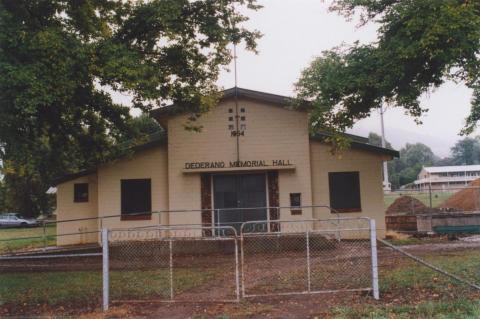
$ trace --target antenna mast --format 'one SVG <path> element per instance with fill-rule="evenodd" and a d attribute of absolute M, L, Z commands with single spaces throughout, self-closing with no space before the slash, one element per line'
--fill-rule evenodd
<path fill-rule="evenodd" d="M 233 48 L 234 70 L 234 89 L 235 111 L 235 125 L 236 147 L 237 163 L 241 162 L 240 161 L 240 145 L 239 140 L 240 136 L 239 117 L 238 96 L 238 83 L 237 62 L 237 56 L 236 43 L 237 45 L 236 39 L 234 39 L 233 44 Z"/>

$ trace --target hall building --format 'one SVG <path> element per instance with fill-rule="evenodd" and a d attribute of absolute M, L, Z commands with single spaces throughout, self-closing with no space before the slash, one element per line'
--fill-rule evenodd
<path fill-rule="evenodd" d="M 253 220 L 300 220 L 366 216 L 376 219 L 379 229 L 385 229 L 382 181 L 382 163 L 398 156 L 398 152 L 369 144 L 366 138 L 350 135 L 351 147 L 333 155 L 326 140 L 328 133 L 311 133 L 309 129 L 309 106 L 292 108 L 292 98 L 240 88 L 232 88 L 222 92 L 218 105 L 194 121 L 199 131 L 185 129 L 190 116 L 174 105 L 155 109 L 150 113 L 164 129 L 164 133 L 154 134 L 144 144 L 133 146 L 129 155 L 93 168 L 57 179 L 57 234 L 95 231 L 101 228 L 126 228 L 159 225 L 197 224 L 238 226 L 242 222 Z M 59 244 L 72 244 L 99 240 L 97 234 L 80 236 L 63 236 L 58 238 Z M 73 219 L 83 219 L 75 222 L 60 222 Z M 213 215 L 212 209 L 221 211 Z M 240 208 L 257 208 L 247 210 Z M 310 206 L 326 206 L 314 208 Z"/>

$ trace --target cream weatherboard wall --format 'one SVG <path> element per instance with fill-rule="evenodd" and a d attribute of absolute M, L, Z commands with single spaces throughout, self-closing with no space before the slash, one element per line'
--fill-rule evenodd
<path fill-rule="evenodd" d="M 113 215 L 119 215 L 121 211 L 121 194 L 120 187 L 122 179 L 133 179 L 146 178 L 151 179 L 152 203 L 152 211 L 168 211 L 167 158 L 166 146 L 159 146 L 135 154 L 130 158 L 125 158 L 98 168 L 97 173 L 60 184 L 57 188 L 57 207 L 56 211 L 58 223 L 57 225 L 58 245 L 64 245 L 97 242 L 100 234 L 92 234 L 61 236 L 65 234 L 84 232 L 97 231 L 103 227 L 112 229 L 117 228 L 139 227 L 163 224 L 168 224 L 168 213 L 152 214 L 151 220 L 137 220 L 121 221 L 119 217 L 106 217 Z M 89 183 L 89 201 L 85 203 L 74 203 L 73 198 L 74 183 Z M 61 222 L 65 220 L 102 217 L 104 218 L 84 221 Z"/>
<path fill-rule="evenodd" d="M 280 205 L 289 206 L 289 192 L 302 193 L 302 205 L 311 205 L 308 117 L 307 113 L 288 110 L 277 106 L 257 102 L 242 98 L 239 102 L 239 109 L 246 109 L 240 115 L 245 117 L 245 121 L 240 121 L 246 125 L 245 136 L 239 136 L 240 161 L 253 160 L 288 160 L 296 166 L 294 170 L 279 170 Z M 182 209 L 201 209 L 200 178 L 200 173 L 188 173 L 184 171 L 185 163 L 195 162 L 236 161 L 236 138 L 231 136 L 229 125 L 234 124 L 229 118 L 235 115 L 228 110 L 235 110 L 235 101 L 231 99 L 222 102 L 215 108 L 200 117 L 196 124 L 201 128 L 201 132 L 194 132 L 185 130 L 187 115 L 176 116 L 168 120 L 169 202 L 170 208 L 175 210 Z M 201 216 L 197 213 L 175 213 L 170 216 L 171 224 L 196 223 L 201 223 Z M 311 218 L 311 212 L 306 209 L 301 216 L 291 216 L 289 211 L 282 212 L 281 219 L 304 218 Z"/>
<path fill-rule="evenodd" d="M 95 173 L 90 175 L 82 177 L 57 185 L 57 206 L 56 210 L 57 220 L 57 245 L 63 245 L 78 244 L 96 242 L 99 234 L 93 233 L 78 235 L 78 233 L 96 232 L 98 229 L 98 220 L 94 219 L 72 222 L 68 222 L 68 220 L 75 219 L 97 218 L 98 214 L 97 177 Z M 88 183 L 89 187 L 89 195 L 88 202 L 74 202 L 74 183 Z M 66 235 L 68 234 L 76 234 L 74 235 Z"/>
<path fill-rule="evenodd" d="M 348 149 L 333 156 L 330 151 L 330 146 L 316 141 L 311 141 L 310 148 L 310 153 L 312 173 L 312 186 L 313 202 L 317 205 L 329 205 L 330 201 L 328 172 L 343 172 L 358 171 L 360 178 L 360 197 L 362 211 L 353 213 L 341 213 L 339 217 L 369 217 L 375 219 L 379 230 L 378 234 L 383 237 L 385 232 L 385 211 L 382 184 L 382 164 L 384 160 L 390 160 L 390 156 L 385 156 L 370 152 L 354 149 Z M 330 214 L 329 210 L 317 208 L 314 212 L 314 217 L 319 219 L 336 218 L 335 215 Z"/>
<path fill-rule="evenodd" d="M 235 124 L 229 118 L 234 116 L 235 103 L 233 99 L 225 99 L 215 108 L 198 119 L 195 124 L 201 128 L 200 132 L 185 130 L 188 115 L 180 115 L 163 118 L 168 134 L 168 144 L 158 145 L 135 153 L 131 156 L 98 167 L 96 173 L 59 184 L 57 194 L 57 215 L 59 221 L 79 218 L 102 217 L 101 221 L 95 220 L 57 224 L 57 234 L 75 233 L 81 231 L 98 230 L 102 227 L 113 228 L 124 228 L 156 225 L 201 224 L 201 171 L 186 169 L 185 164 L 196 162 L 233 162 L 237 160 L 236 137 L 232 137 L 229 125 Z M 241 98 L 239 102 L 240 116 L 244 116 L 245 135 L 239 137 L 240 161 L 268 161 L 277 160 L 290 161 L 294 166 L 278 167 L 279 206 L 290 206 L 290 193 L 301 193 L 302 206 L 330 204 L 329 195 L 328 172 L 358 171 L 360 175 L 360 186 L 362 211 L 357 213 L 342 213 L 341 217 L 375 217 L 379 229 L 385 229 L 382 182 L 382 161 L 392 159 L 388 155 L 352 148 L 335 156 L 330 154 L 330 147 L 324 143 L 310 139 L 308 128 L 308 113 L 289 110 L 272 104 Z M 152 211 L 197 210 L 192 212 L 176 212 L 153 214 L 151 220 L 121 220 L 119 216 L 107 217 L 121 214 L 121 179 L 151 179 Z M 303 209 L 301 215 L 293 215 L 289 209 L 281 209 L 280 219 L 287 220 L 318 218 L 322 219 L 336 217 L 324 209 Z M 89 182 L 89 203 L 73 203 L 73 184 Z M 99 236 L 94 234 L 59 237 L 59 244 L 72 244 L 98 241 Z M 212 173 L 240 172 L 238 168 L 222 168 Z M 265 166 L 251 170 L 265 171 Z"/>
<path fill-rule="evenodd" d="M 130 158 L 123 159 L 113 163 L 98 168 L 98 208 L 99 216 L 103 217 L 111 215 L 119 215 L 121 212 L 121 179 L 151 179 L 151 187 L 152 211 L 165 211 L 169 209 L 168 200 L 167 169 L 168 166 L 166 146 L 158 146 L 149 150 L 142 151 L 135 154 Z M 119 217 L 103 218 L 102 222 L 104 227 L 112 229 L 116 228 L 139 227 L 156 225 L 161 224 L 168 224 L 168 214 L 152 214 L 151 220 L 134 220 L 122 221 Z"/>

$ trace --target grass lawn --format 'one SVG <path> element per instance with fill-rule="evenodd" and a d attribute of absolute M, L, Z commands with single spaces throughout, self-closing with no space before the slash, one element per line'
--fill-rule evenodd
<path fill-rule="evenodd" d="M 380 290 L 382 299 L 380 303 L 338 307 L 330 315 L 334 318 L 348 319 L 367 318 L 388 318 L 403 319 L 426 318 L 452 319 L 461 318 L 480 318 L 480 302 L 475 292 L 471 289 L 412 261 L 405 259 L 396 264 L 380 268 Z M 473 282 L 480 283 L 480 274 L 478 270 L 480 265 L 480 252 L 466 251 L 453 256 L 449 255 L 441 256 L 428 255 L 424 258 L 433 264 Z"/>
<path fill-rule="evenodd" d="M 33 227 L 31 228 L 0 228 L 0 254 L 23 249 L 32 248 L 43 247 L 44 243 L 43 238 L 33 239 L 20 239 L 27 237 L 43 237 L 43 227 Z M 55 234 L 56 236 L 56 225 L 48 225 L 46 229 L 47 231 L 47 245 L 55 245 L 56 243 Z"/>
<path fill-rule="evenodd" d="M 102 295 L 102 274 L 100 270 L 96 271 L 17 273 L 8 273 L 0 274 L 0 306 L 19 307 L 24 306 L 28 308 L 33 306 L 40 305 L 75 307 L 101 305 Z M 168 269 L 160 269 L 156 270 L 130 271 L 112 271 L 110 278 L 110 300 L 139 300 L 151 298 L 166 299 L 170 298 L 170 282 Z M 178 294 L 212 280 L 219 269 L 196 270 L 179 268 L 174 271 L 174 293 Z"/>
<path fill-rule="evenodd" d="M 423 318 L 454 319 L 475 319 L 480 318 L 480 301 L 469 300 L 461 298 L 449 301 L 427 301 L 414 305 L 404 305 L 368 306 L 360 308 L 344 307 L 336 309 L 331 315 L 333 318 L 344 319 L 357 319 L 361 318 L 378 319 L 412 319 Z"/>
<path fill-rule="evenodd" d="M 398 198 L 404 195 L 407 195 L 415 198 L 419 200 L 428 207 L 430 206 L 430 196 L 428 192 L 424 193 L 410 192 L 398 192 L 396 193 L 384 194 L 384 204 L 386 209 Z M 432 192 L 432 206 L 433 208 L 437 207 L 445 201 L 452 195 L 455 194 L 452 192 Z"/>

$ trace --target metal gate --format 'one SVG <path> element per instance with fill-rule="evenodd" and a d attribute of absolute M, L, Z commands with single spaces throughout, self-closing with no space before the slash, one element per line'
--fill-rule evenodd
<path fill-rule="evenodd" d="M 214 227 L 215 238 L 204 234 L 212 234 L 212 227 L 183 225 L 181 226 L 138 228 L 132 229 L 118 229 L 108 231 L 108 260 L 110 301 L 114 302 L 145 301 L 185 301 L 194 302 L 215 301 L 219 302 L 232 301 L 238 301 L 240 297 L 239 284 L 239 259 L 237 233 L 233 227 Z"/>
<path fill-rule="evenodd" d="M 367 218 L 340 218 L 342 219 L 318 220 L 276 221 L 277 227 L 269 227 L 275 231 L 265 232 L 267 225 L 267 221 L 257 221 L 244 223 L 241 228 L 240 240 L 241 245 L 242 297 L 254 297 L 270 295 L 306 294 L 342 291 L 374 291 L 374 297 L 378 299 L 378 281 L 376 253 L 376 238 L 374 221 Z"/>
<path fill-rule="evenodd" d="M 108 308 L 109 302 L 149 302 L 158 301 L 219 302 L 238 301 L 243 298 L 273 295 L 307 294 L 343 291 L 373 291 L 374 298 L 378 299 L 378 278 L 375 221 L 367 218 L 338 218 L 325 220 L 267 221 L 252 221 L 241 224 L 239 238 L 235 227 L 228 226 L 181 225 L 164 227 L 160 226 L 126 229 L 103 230 L 104 309 Z"/>

